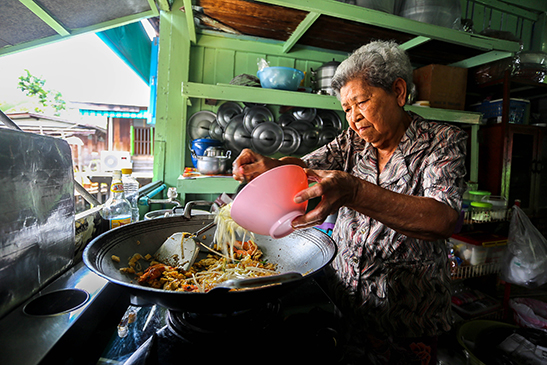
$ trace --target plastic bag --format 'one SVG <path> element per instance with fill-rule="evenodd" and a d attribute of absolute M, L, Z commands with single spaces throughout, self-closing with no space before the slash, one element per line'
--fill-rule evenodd
<path fill-rule="evenodd" d="M 530 288 L 535 288 L 542 285 L 547 282 L 547 241 L 542 235 L 534 226 L 524 212 L 517 206 L 514 205 L 509 230 L 509 234 L 507 248 L 503 257 L 501 269 L 500 278 L 508 283 L 514 284 Z"/>
<path fill-rule="evenodd" d="M 257 61 L 258 69 L 260 72 L 261 70 L 270 66 L 268 62 L 265 59 L 261 58 Z"/>
<path fill-rule="evenodd" d="M 514 319 L 516 324 L 522 327 L 539 329 L 543 330 L 547 330 L 547 303 L 531 298 L 516 298 L 509 301 L 509 306 L 514 310 Z"/>

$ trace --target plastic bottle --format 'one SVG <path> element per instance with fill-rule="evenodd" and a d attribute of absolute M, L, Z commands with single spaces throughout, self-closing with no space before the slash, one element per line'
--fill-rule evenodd
<path fill-rule="evenodd" d="M 120 170 L 114 171 L 110 190 L 110 197 L 104 205 L 101 211 L 101 216 L 108 221 L 110 229 L 131 223 L 131 206 L 127 199 L 125 198 L 123 184 L 121 179 L 122 175 Z"/>
<path fill-rule="evenodd" d="M 132 175 L 132 168 L 122 168 L 122 180 L 126 199 L 128 200 L 131 206 L 132 216 L 131 221 L 135 222 L 139 221 L 138 194 L 139 187 L 139 183 Z"/>

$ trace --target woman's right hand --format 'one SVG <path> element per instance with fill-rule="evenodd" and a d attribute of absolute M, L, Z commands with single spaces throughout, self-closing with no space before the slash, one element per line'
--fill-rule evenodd
<path fill-rule="evenodd" d="M 264 172 L 272 168 L 279 166 L 283 164 L 281 161 L 261 155 L 249 149 L 244 149 L 235 160 L 232 167 L 234 179 L 243 182 L 249 182 Z"/>

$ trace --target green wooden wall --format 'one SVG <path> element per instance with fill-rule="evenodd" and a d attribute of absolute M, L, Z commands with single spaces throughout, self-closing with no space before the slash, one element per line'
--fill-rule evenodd
<path fill-rule="evenodd" d="M 205 99 L 182 97 L 182 85 L 186 82 L 193 82 L 209 84 L 227 84 L 236 76 L 242 74 L 256 74 L 258 59 L 264 58 L 273 66 L 283 66 L 294 67 L 306 72 L 305 86 L 310 87 L 310 71 L 333 59 L 340 61 L 346 58 L 345 54 L 294 47 L 289 54 L 283 54 L 281 45 L 274 42 L 261 42 L 243 37 L 230 36 L 220 37 L 206 31 L 197 34 L 196 44 L 190 43 L 186 14 L 179 10 L 184 4 L 184 0 L 175 0 L 170 12 L 162 11 L 160 15 L 160 42 L 154 176 L 155 180 L 162 180 L 169 186 L 176 186 L 177 180 L 185 166 L 191 166 L 186 127 L 186 121 L 198 110 L 208 110 L 216 112 L 222 102 L 212 105 L 206 103 Z M 526 19 L 531 15 L 523 11 L 516 15 L 509 15 L 505 12 L 512 9 L 504 4 L 492 9 L 484 4 L 500 3 L 493 0 L 475 1 L 473 13 L 474 30 L 478 33 L 489 26 L 493 29 L 512 32 L 523 39 L 524 49 L 530 49 L 534 45 L 542 45 L 533 35 L 534 26 L 543 38 L 543 15 L 534 20 Z M 468 1 L 462 0 L 462 18 L 471 17 L 471 8 L 467 7 Z M 277 113 L 277 106 L 272 106 L 272 112 Z M 300 97 L 295 92 L 295 98 Z"/>

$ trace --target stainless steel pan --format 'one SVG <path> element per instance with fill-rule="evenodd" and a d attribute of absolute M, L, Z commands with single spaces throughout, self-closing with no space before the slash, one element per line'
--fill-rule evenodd
<path fill-rule="evenodd" d="M 183 231 L 194 232 L 212 221 L 213 217 L 201 215 L 188 218 L 180 216 L 138 222 L 111 230 L 99 236 L 89 243 L 83 253 L 83 259 L 86 265 L 97 274 L 129 291 L 132 296 L 132 303 L 140 305 L 157 304 L 172 310 L 202 313 L 226 313 L 251 308 L 261 303 L 272 301 L 322 269 L 331 262 L 336 253 L 336 246 L 330 237 L 322 232 L 313 228 L 297 231 L 284 238 L 275 240 L 268 236 L 256 236 L 256 242 L 269 262 L 277 264 L 279 273 L 295 272 L 302 274 L 300 278 L 279 284 L 240 291 L 232 291 L 214 290 L 208 293 L 197 293 L 175 292 L 141 286 L 134 280 L 134 276 L 121 273 L 119 269 L 128 265 L 129 258 L 135 253 L 146 254 L 153 254 L 172 233 Z M 215 227 L 199 237 L 204 244 L 211 244 Z M 113 254 L 121 258 L 121 262 L 117 263 L 111 259 Z M 201 255 L 207 255 L 204 251 Z"/>

